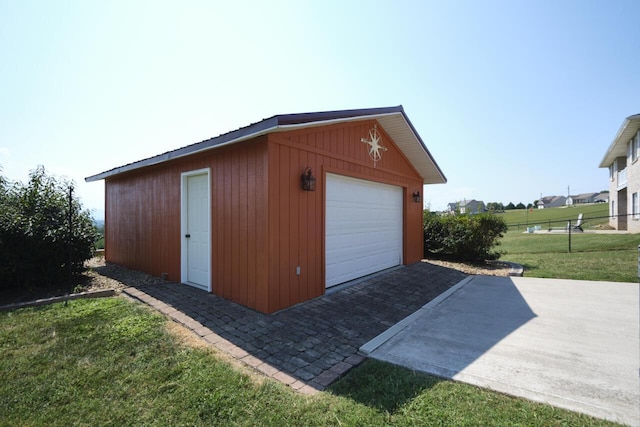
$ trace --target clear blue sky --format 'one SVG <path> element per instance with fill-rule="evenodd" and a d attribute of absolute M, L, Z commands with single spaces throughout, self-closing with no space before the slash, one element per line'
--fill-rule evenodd
<path fill-rule="evenodd" d="M 450 182 L 425 188 L 425 201 L 434 210 L 445 209 L 446 203 L 464 199 L 528 203 L 543 195 L 578 193 L 607 189 L 607 172 L 597 166 L 625 117 L 640 112 L 640 1 L 626 1 L 332 1 L 258 2 L 174 1 L 60 1 L 0 0 L 0 164 L 7 179 L 26 181 L 28 172 L 41 163 L 53 174 L 74 179 L 82 202 L 100 219 L 103 215 L 103 183 L 84 183 L 84 177 L 224 133 L 276 114 L 402 105 Z"/>

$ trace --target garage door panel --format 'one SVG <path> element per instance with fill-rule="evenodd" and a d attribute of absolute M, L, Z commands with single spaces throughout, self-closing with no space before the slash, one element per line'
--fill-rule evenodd
<path fill-rule="evenodd" d="M 325 253 L 326 281 L 327 287 L 398 265 L 402 263 L 402 207 L 403 203 L 402 188 L 338 175 L 327 174 L 326 199 Z"/>

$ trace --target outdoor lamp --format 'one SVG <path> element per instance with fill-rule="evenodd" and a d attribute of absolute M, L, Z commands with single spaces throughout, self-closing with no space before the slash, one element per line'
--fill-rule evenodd
<path fill-rule="evenodd" d="M 301 177 L 302 189 L 302 190 L 307 191 L 315 191 L 315 187 L 316 181 L 315 177 L 312 175 L 312 171 L 310 167 L 306 167 Z"/>
<path fill-rule="evenodd" d="M 414 202 L 418 203 L 421 202 L 421 196 L 419 191 L 417 190 L 412 194 Z"/>

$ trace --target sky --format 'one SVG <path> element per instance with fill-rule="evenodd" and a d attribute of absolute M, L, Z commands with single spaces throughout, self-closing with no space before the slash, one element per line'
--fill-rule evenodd
<path fill-rule="evenodd" d="M 85 183 L 84 178 L 128 163 L 207 139 L 278 114 L 395 106 L 401 105 L 447 178 L 449 183 L 424 186 L 424 203 L 430 210 L 443 210 L 449 202 L 475 199 L 487 202 L 528 203 L 544 196 L 586 193 L 608 189 L 608 171 L 598 166 L 626 116 L 640 113 L 640 4 L 637 0 L 435 1 L 173 1 L 64 1 L 0 0 L 0 173 L 8 179 L 27 182 L 29 171 L 42 164 L 50 174 L 71 179 L 83 204 L 98 219 L 104 218 L 104 182 Z"/>

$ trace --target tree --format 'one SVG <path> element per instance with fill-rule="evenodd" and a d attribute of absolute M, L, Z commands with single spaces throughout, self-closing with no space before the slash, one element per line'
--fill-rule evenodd
<path fill-rule="evenodd" d="M 514 207 L 517 209 L 524 209 L 527 207 L 521 202 L 519 203 Z"/>
<path fill-rule="evenodd" d="M 515 205 L 511 202 L 510 202 L 505 206 L 505 210 L 511 210 L 515 209 Z"/>
<path fill-rule="evenodd" d="M 70 192 L 72 185 L 71 181 L 61 180 L 48 176 L 43 165 L 30 172 L 27 185 L 17 182 L 9 183 L 3 176 L 0 180 L 0 268 L 0 287 L 20 287 L 28 290 L 38 287 L 57 287 L 64 283 L 70 275 L 77 274 L 84 270 L 84 262 L 93 255 L 94 243 L 97 237 L 95 224 L 88 210 L 83 211 L 79 199 Z"/>
<path fill-rule="evenodd" d="M 490 202 L 488 203 L 487 204 L 487 210 L 493 212 L 497 212 L 504 211 L 504 207 L 503 203 L 499 202 Z"/>

